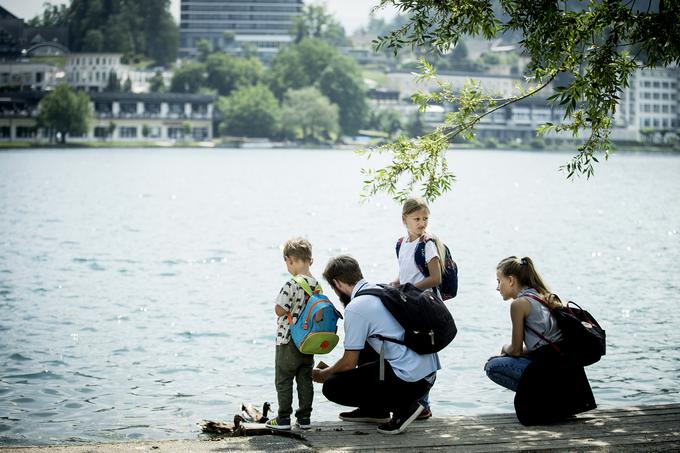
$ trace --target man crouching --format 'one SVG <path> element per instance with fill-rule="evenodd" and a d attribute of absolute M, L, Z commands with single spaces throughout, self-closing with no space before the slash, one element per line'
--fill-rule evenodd
<path fill-rule="evenodd" d="M 400 434 L 424 409 L 417 401 L 433 386 L 437 370 L 441 368 L 439 359 L 436 353 L 420 355 L 401 344 L 379 339 L 381 337 L 399 340 L 404 338 L 404 329 L 389 312 L 378 297 L 370 295 L 357 295 L 361 290 L 376 287 L 365 280 L 357 261 L 349 256 L 343 255 L 330 259 L 323 274 L 345 307 L 344 320 L 344 354 L 336 363 L 326 369 L 313 369 L 313 381 L 323 383 L 323 394 L 331 401 L 344 406 L 355 407 L 353 411 L 340 413 L 340 420 L 379 423 L 378 432 L 386 434 Z M 380 360 L 381 348 L 384 360 Z"/>

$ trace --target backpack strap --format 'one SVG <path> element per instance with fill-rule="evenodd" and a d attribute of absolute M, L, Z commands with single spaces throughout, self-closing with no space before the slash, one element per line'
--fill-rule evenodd
<path fill-rule="evenodd" d="M 385 341 L 405 345 L 404 341 L 392 338 L 386 337 L 380 334 L 369 335 L 368 339 L 369 338 L 376 338 L 382 341 L 379 356 L 379 381 L 384 381 L 385 367 Z M 355 297 L 366 295 L 370 295 L 381 298 L 383 291 L 381 288 L 366 288 L 368 289 L 363 289 L 356 293 Z M 401 244 L 398 242 L 398 246 Z M 398 254 L 398 247 L 397 252 Z"/>
<path fill-rule="evenodd" d="M 400 249 L 402 245 L 404 237 L 400 237 L 397 241 L 395 248 L 397 257 L 398 259 L 399 255 Z"/>
<path fill-rule="evenodd" d="M 305 278 L 300 275 L 296 275 L 291 278 L 305 291 L 309 298 L 315 293 L 317 294 L 322 293 L 322 289 L 318 281 L 313 291 Z"/>
<path fill-rule="evenodd" d="M 426 260 L 426 251 L 425 249 L 427 242 L 433 240 L 431 237 L 423 235 L 419 240 L 415 250 L 414 257 L 416 266 L 419 270 L 426 278 L 430 276 L 429 268 L 428 268 Z"/>
<path fill-rule="evenodd" d="M 311 296 L 315 293 L 322 293 L 322 289 L 319 283 L 317 283 L 313 291 L 305 278 L 300 275 L 296 275 L 291 278 L 306 292 L 305 302 L 305 306 Z M 292 311 L 293 310 L 289 311 L 287 316 L 289 324 L 290 325 L 294 324 L 292 317 Z M 304 310 L 304 304 L 303 307 Z"/>
<path fill-rule="evenodd" d="M 529 326 L 525 324 L 525 327 L 532 331 L 535 334 L 549 344 L 550 344 L 553 349 L 561 356 L 565 355 L 556 343 L 548 339 L 542 334 L 536 330 Z M 532 294 L 525 294 L 521 297 L 526 297 L 534 300 L 540 303 L 546 307 L 550 312 L 552 317 L 553 309 L 542 299 Z"/>

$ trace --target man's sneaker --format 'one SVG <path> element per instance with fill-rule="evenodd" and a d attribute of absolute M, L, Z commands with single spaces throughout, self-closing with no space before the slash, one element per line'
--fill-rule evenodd
<path fill-rule="evenodd" d="M 423 409 L 423 410 L 418 416 L 416 420 L 426 420 L 432 417 L 432 412 L 430 407 Z"/>
<path fill-rule="evenodd" d="M 265 426 L 272 429 L 281 430 L 291 430 L 291 425 L 290 418 L 274 417 L 276 418 L 271 419 L 265 423 Z"/>
<path fill-rule="evenodd" d="M 300 429 L 306 430 L 311 428 L 311 423 L 310 419 L 306 419 L 302 418 L 304 419 L 297 419 L 296 422 L 296 427 Z"/>
<path fill-rule="evenodd" d="M 425 409 L 418 402 L 414 402 L 408 410 L 402 414 L 397 414 L 388 422 L 378 426 L 377 431 L 383 434 L 398 434 L 404 431 L 421 413 Z"/>
<path fill-rule="evenodd" d="M 354 410 L 347 412 L 343 412 L 339 414 L 339 418 L 344 421 L 353 422 L 378 423 L 377 424 L 383 423 L 387 423 L 390 419 L 388 412 L 382 413 L 368 413 L 358 408 Z"/>

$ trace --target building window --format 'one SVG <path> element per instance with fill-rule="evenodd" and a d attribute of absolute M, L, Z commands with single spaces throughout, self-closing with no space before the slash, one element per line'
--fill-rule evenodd
<path fill-rule="evenodd" d="M 34 127 L 30 127 L 20 126 L 16 128 L 16 137 L 19 138 L 34 138 L 36 134 L 36 128 Z"/>
<path fill-rule="evenodd" d="M 135 127 L 120 127 L 119 132 L 120 139 L 121 138 L 136 138 L 137 136 L 137 128 Z"/>
<path fill-rule="evenodd" d="M 168 138 L 173 139 L 179 139 L 183 138 L 183 128 L 179 127 L 168 127 Z"/>
<path fill-rule="evenodd" d="M 206 127 L 197 127 L 193 129 L 192 134 L 193 138 L 196 140 L 204 140 L 208 138 L 208 128 Z"/>
<path fill-rule="evenodd" d="M 0 127 L 0 138 L 10 138 L 10 127 L 8 126 L 4 126 Z"/>
<path fill-rule="evenodd" d="M 96 138 L 103 139 L 107 137 L 108 135 L 108 127 L 98 126 L 94 128 L 94 137 Z"/>
<path fill-rule="evenodd" d="M 144 109 L 145 113 L 152 115 L 156 115 L 160 114 L 160 103 L 145 103 L 144 105 Z"/>
<path fill-rule="evenodd" d="M 129 116 L 133 115 L 137 113 L 137 105 L 136 103 L 128 102 L 121 102 L 120 105 L 120 112 L 122 115 Z"/>
<path fill-rule="evenodd" d="M 151 126 L 153 127 L 149 127 L 148 132 L 148 137 L 151 138 L 160 138 L 161 136 L 161 128 L 156 126 Z"/>

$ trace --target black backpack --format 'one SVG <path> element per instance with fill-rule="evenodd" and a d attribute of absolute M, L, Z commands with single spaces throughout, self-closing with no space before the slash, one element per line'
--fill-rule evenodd
<path fill-rule="evenodd" d="M 376 335 L 381 340 L 402 344 L 419 354 L 428 354 L 438 352 L 448 345 L 457 334 L 457 328 L 450 312 L 442 300 L 432 291 L 423 291 L 408 282 L 399 288 L 382 285 L 378 288 L 365 289 L 358 292 L 355 297 L 362 295 L 371 295 L 379 297 L 383 304 L 405 330 L 404 341 Z"/>
<path fill-rule="evenodd" d="M 532 328 L 527 326 L 531 330 L 549 344 L 542 347 L 546 349 L 550 347 L 560 355 L 573 360 L 580 366 L 587 366 L 597 362 L 606 354 L 606 333 L 592 315 L 574 302 L 570 301 L 564 306 L 552 308 L 541 299 L 531 294 L 524 295 L 542 304 L 550 310 L 551 315 L 555 318 L 564 338 L 558 343 L 554 343 Z M 538 349 L 536 356 L 542 354 Z"/>

